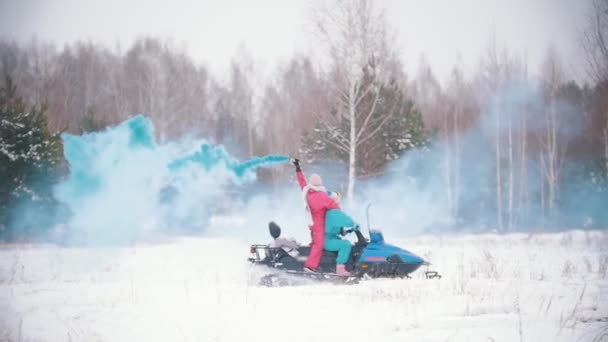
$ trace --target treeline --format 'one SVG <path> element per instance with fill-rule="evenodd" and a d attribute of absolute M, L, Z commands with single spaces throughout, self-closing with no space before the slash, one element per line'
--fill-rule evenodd
<path fill-rule="evenodd" d="M 17 92 L 29 105 L 44 104 L 51 132 L 83 133 L 116 124 L 137 113 L 143 113 L 152 118 L 160 141 L 191 134 L 225 145 L 232 152 L 243 158 L 254 154 L 279 153 L 299 155 L 315 143 L 303 144 L 305 138 L 313 139 L 318 119 L 335 116 L 338 110 L 332 98 L 331 74 L 327 74 L 315 67 L 310 57 L 297 55 L 289 62 L 278 67 L 271 80 L 264 85 L 256 81 L 257 73 L 246 52 L 233 58 L 227 75 L 220 80 L 213 77 L 204 66 L 198 65 L 170 42 L 152 38 L 141 38 L 125 51 L 112 50 L 91 42 L 77 42 L 58 49 L 53 45 L 34 41 L 25 45 L 0 40 L 0 73 L 10 77 L 17 86 Z M 386 111 L 396 112 L 391 118 L 392 126 L 387 121 L 382 126 L 397 129 L 405 124 L 404 119 L 412 115 L 420 122 L 411 128 L 415 139 L 421 140 L 422 121 L 407 89 L 406 75 L 400 69 L 382 88 L 383 102 L 377 104 L 370 122 L 385 118 Z M 379 174 L 388 161 L 397 158 L 409 143 L 384 151 L 366 151 L 366 161 L 361 164 L 361 174 Z M 364 102 L 372 102 L 375 98 L 366 98 Z"/>
<path fill-rule="evenodd" d="M 474 72 L 465 74 L 462 65 L 456 64 L 448 82 L 441 83 L 423 58 L 415 75 L 407 75 L 382 12 L 372 1 L 338 1 L 316 9 L 311 20 L 325 54 L 321 62 L 309 56 L 295 56 L 287 63 L 277 66 L 269 80 L 261 81 L 252 60 L 245 50 L 233 57 L 229 71 L 219 79 L 170 42 L 149 37 L 139 39 L 124 51 L 82 41 L 62 46 L 33 41 L 23 45 L 5 40 L 0 42 L 0 73 L 17 85 L 15 93 L 29 107 L 43 106 L 50 132 L 84 133 L 118 123 L 138 112 L 152 117 L 160 142 L 190 133 L 224 145 L 238 157 L 278 153 L 300 156 L 310 162 L 329 160 L 345 164 L 346 191 L 350 198 L 356 193 L 355 181 L 372 179 L 386 173 L 392 160 L 408 157 L 408 150 L 425 151 L 432 162 L 433 176 L 457 225 L 481 224 L 507 231 L 524 227 L 555 226 L 606 226 L 608 218 L 603 212 L 608 199 L 608 51 L 605 44 L 608 1 L 598 0 L 580 42 L 589 63 L 589 84 L 577 84 L 564 70 L 565 63 L 553 48 L 548 47 L 540 70 L 530 71 L 526 59 L 499 48 L 492 40 Z M 282 169 L 260 176 L 266 180 L 282 175 Z M 1 163 L 10 162 L 0 148 Z"/>

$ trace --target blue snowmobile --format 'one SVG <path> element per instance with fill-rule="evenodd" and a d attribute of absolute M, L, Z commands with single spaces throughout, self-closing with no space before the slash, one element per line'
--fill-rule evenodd
<path fill-rule="evenodd" d="M 442 278 L 437 272 L 428 270 L 429 263 L 410 251 L 385 243 L 383 235 L 379 230 L 369 230 L 369 240 L 358 230 L 350 229 L 343 231 L 343 235 L 355 232 L 358 241 L 353 245 L 350 259 L 346 265 L 347 270 L 351 272 L 351 276 L 340 276 L 335 274 L 337 253 L 335 252 L 324 251 L 319 268 L 313 273 L 304 271 L 304 262 L 310 251 L 310 246 L 301 246 L 296 249 L 299 255 L 295 256 L 284 248 L 258 244 L 250 246 L 250 256 L 248 260 L 255 265 L 263 265 L 283 272 L 276 272 L 263 276 L 259 284 L 266 286 L 283 285 L 293 285 L 293 280 L 302 277 L 315 280 L 329 281 L 337 283 L 355 283 L 364 278 L 410 278 L 409 274 L 417 270 L 422 266 L 428 266 L 425 275 L 427 279 Z M 275 240 L 280 237 L 280 228 L 275 222 L 269 222 L 269 228 L 272 236 Z"/>

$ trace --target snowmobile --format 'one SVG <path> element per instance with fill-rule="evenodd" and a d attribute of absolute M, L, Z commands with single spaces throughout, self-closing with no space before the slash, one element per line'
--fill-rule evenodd
<path fill-rule="evenodd" d="M 422 266 L 428 266 L 425 273 L 426 279 L 441 278 L 438 272 L 428 270 L 429 263 L 408 250 L 385 243 L 383 235 L 380 231 L 369 229 L 369 241 L 359 230 L 345 229 L 342 235 L 356 233 L 357 241 L 353 246 L 350 259 L 346 265 L 347 270 L 351 272 L 351 276 L 340 276 L 335 274 L 337 253 L 335 252 L 324 251 L 319 268 L 313 272 L 304 272 L 304 262 L 310 251 L 310 247 L 301 245 L 298 249 L 299 254 L 296 258 L 288 253 L 281 247 L 269 247 L 268 245 L 256 244 L 250 246 L 250 255 L 248 259 L 252 264 L 265 266 L 278 270 L 261 278 L 260 285 L 266 286 L 285 285 L 293 285 L 302 282 L 297 280 L 307 279 L 314 281 L 328 281 L 334 283 L 357 284 L 361 279 L 382 278 L 410 278 L 409 274 L 417 270 Z M 280 236 L 280 228 L 275 222 L 269 222 L 269 231 L 278 231 Z M 275 240 L 279 236 L 273 236 Z"/>

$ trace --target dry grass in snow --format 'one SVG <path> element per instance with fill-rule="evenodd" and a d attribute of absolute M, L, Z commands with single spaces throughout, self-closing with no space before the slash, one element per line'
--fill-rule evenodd
<path fill-rule="evenodd" d="M 154 244 L 143 244 L 122 248 L 72 248 L 47 245 L 0 245 L 0 341 L 304 341 L 608 341 L 608 233 L 573 231 L 553 234 L 537 234 L 442 236 L 425 236 L 395 242 L 428 259 L 443 276 L 441 280 L 424 280 L 422 270 L 415 273 L 413 279 L 370 280 L 357 285 L 335 285 L 319 284 L 281 288 L 257 287 L 257 281 L 266 270 L 254 268 L 246 262 L 248 247 L 245 242 L 227 239 L 186 239 Z"/>

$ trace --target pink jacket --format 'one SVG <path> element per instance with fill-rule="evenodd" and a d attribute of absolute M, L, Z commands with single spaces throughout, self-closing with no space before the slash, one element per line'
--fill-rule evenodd
<path fill-rule="evenodd" d="M 313 224 L 311 228 L 314 229 L 322 229 L 324 234 L 325 215 L 327 210 L 332 209 L 340 209 L 339 205 L 326 193 L 328 192 L 320 191 L 310 190 L 306 196 L 307 202 L 311 213 Z M 300 171 L 296 173 L 297 180 L 302 190 L 306 187 L 307 183 L 303 172 Z"/>

